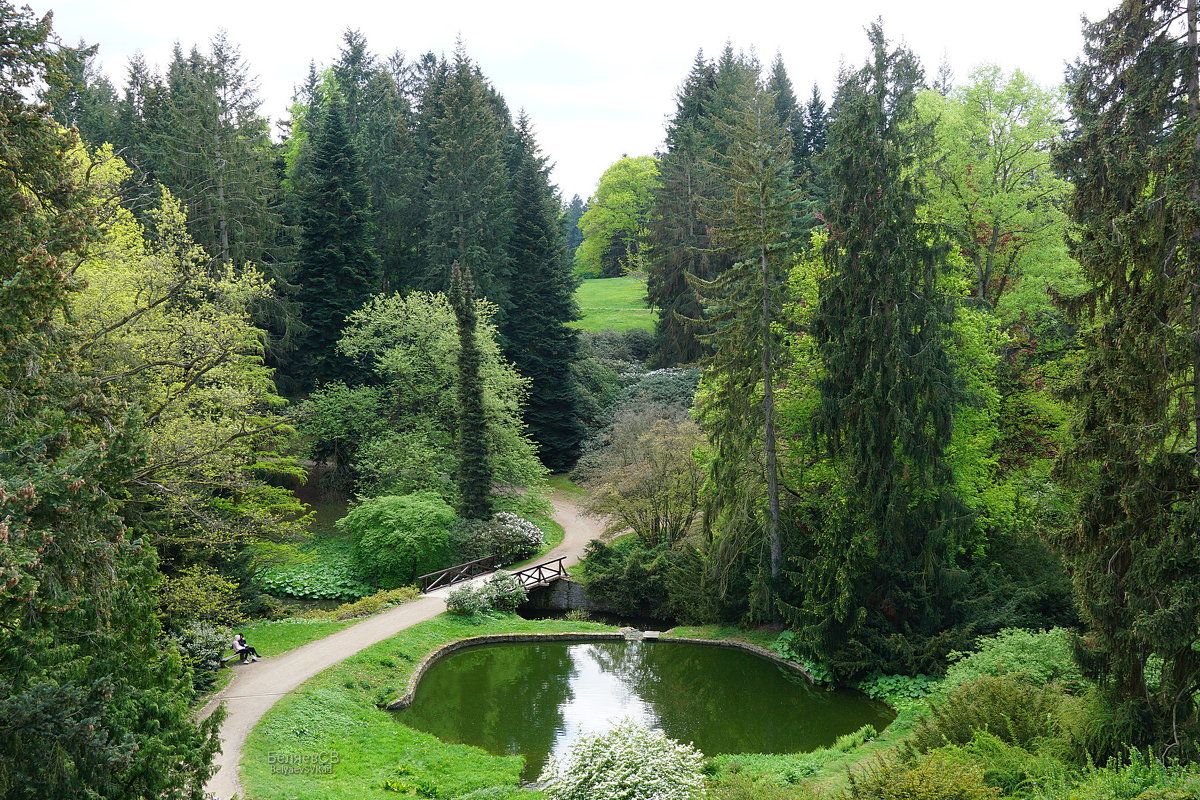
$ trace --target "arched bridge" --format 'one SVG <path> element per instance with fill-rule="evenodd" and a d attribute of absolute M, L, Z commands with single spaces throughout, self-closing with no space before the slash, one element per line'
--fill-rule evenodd
<path fill-rule="evenodd" d="M 469 579 L 494 572 L 499 568 L 499 558 L 491 556 L 454 566 L 421 576 L 416 580 L 424 593 L 456 584 Z M 544 586 L 567 576 L 567 570 L 563 563 L 565 559 L 563 557 L 513 571 L 511 574 L 518 579 L 526 590 Z"/>

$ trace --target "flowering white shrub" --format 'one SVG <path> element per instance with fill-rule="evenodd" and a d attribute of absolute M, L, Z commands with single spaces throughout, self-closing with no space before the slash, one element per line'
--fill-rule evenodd
<path fill-rule="evenodd" d="M 509 512 L 500 512 L 495 515 L 490 533 L 490 544 L 493 553 L 501 558 L 502 562 L 506 564 L 524 560 L 535 555 L 544 542 L 544 535 L 541 529 L 532 522 Z"/>
<path fill-rule="evenodd" d="M 586 734 L 573 743 L 567 756 L 561 760 L 551 757 L 541 776 L 541 789 L 550 800 L 697 800 L 702 794 L 704 779 L 701 772 L 704 756 L 692 746 L 672 740 L 660 731 L 648 729 L 636 721 L 627 718 L 619 721 L 614 728 L 604 733 Z"/>

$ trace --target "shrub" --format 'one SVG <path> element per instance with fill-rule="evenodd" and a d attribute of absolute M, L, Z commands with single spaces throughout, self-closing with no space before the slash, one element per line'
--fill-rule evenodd
<path fill-rule="evenodd" d="M 308 619 L 331 620 L 340 621 L 356 619 L 372 615 L 388 608 L 403 604 L 416 598 L 420 592 L 416 587 L 409 586 L 396 589 L 381 590 L 358 600 L 341 604 L 337 608 L 328 610 L 317 610 L 306 612 L 303 616 Z"/>
<path fill-rule="evenodd" d="M 173 629 L 181 629 L 197 622 L 225 625 L 236 624 L 245 618 L 240 607 L 237 582 L 224 576 L 210 567 L 199 565 L 190 565 L 175 575 L 165 577 L 157 588 L 159 612 L 166 626 Z"/>
<path fill-rule="evenodd" d="M 589 543 L 585 552 L 585 568 L 582 577 L 588 597 L 605 607 L 619 614 L 646 614 L 652 616 L 666 616 L 668 604 L 666 577 L 670 564 L 669 548 L 663 546 L 648 548 L 635 536 L 628 536 L 611 545 L 595 540 Z"/>
<path fill-rule="evenodd" d="M 1053 689 L 1033 685 L 1015 676 L 984 676 L 953 690 L 942 703 L 933 706 L 929 715 L 917 724 L 909 741 L 910 746 L 917 751 L 924 752 L 949 744 L 963 745 L 971 742 L 977 731 L 985 731 L 1005 742 L 1027 748 L 1038 740 L 1047 738 L 1058 730 L 1058 721 L 1063 695 Z"/>
<path fill-rule="evenodd" d="M 354 540 L 354 560 L 359 569 L 380 588 L 396 588 L 408 584 L 419 575 L 439 569 L 447 560 L 449 553 L 448 531 L 457 519 L 454 510 L 439 497 L 431 493 L 418 493 L 401 496 L 386 496 L 365 500 L 337 523 L 338 529 L 350 534 Z"/>
<path fill-rule="evenodd" d="M 848 752 L 862 745 L 878 736 L 878 732 L 873 725 L 869 724 L 863 726 L 854 732 L 837 737 L 830 748 L 839 752 Z"/>
<path fill-rule="evenodd" d="M 459 520 L 450 531 L 450 542 L 455 562 L 460 563 L 494 555 L 500 559 L 500 563 L 507 565 L 529 559 L 535 555 L 544 543 L 544 534 L 537 525 L 510 512 L 501 511 L 492 520 Z"/>
<path fill-rule="evenodd" d="M 1032 631 L 1021 629 L 1006 629 L 992 636 L 977 639 L 977 652 L 965 653 L 954 651 L 949 654 L 950 665 L 942 685 L 942 693 L 948 693 L 958 686 L 984 676 L 1016 675 L 1035 685 L 1057 684 L 1068 691 L 1077 691 L 1086 685 L 1073 656 L 1070 632 L 1060 627 L 1046 631 Z"/>
<path fill-rule="evenodd" d="M 674 741 L 660 731 L 651 730 L 630 719 L 623 719 L 607 732 L 583 735 L 573 743 L 566 757 L 561 760 L 551 757 L 541 775 L 542 790 L 550 800 L 695 800 L 700 797 L 704 781 L 702 770 L 704 756 L 692 746 Z"/>
<path fill-rule="evenodd" d="M 446 601 L 447 611 L 452 614 L 463 616 L 472 616 L 486 613 L 488 609 L 488 601 L 481 588 L 470 585 L 465 585 L 453 590 L 448 593 Z"/>
<path fill-rule="evenodd" d="M 515 613 L 517 609 L 524 601 L 526 597 L 526 591 L 520 581 L 510 573 L 498 571 L 487 580 L 482 589 L 485 600 L 489 609 L 508 614 Z"/>
<path fill-rule="evenodd" d="M 861 772 L 851 775 L 847 800 L 993 800 L 1000 797 L 999 789 L 987 785 L 980 771 L 966 766 L 941 752 L 934 753 L 909 761 L 896 758 L 887 758 L 878 760 Z"/>
<path fill-rule="evenodd" d="M 180 650 L 182 660 L 191 667 L 193 687 L 198 693 L 212 687 L 221 664 L 221 658 L 233 638 L 228 628 L 205 622 L 194 622 L 171 636 Z"/>

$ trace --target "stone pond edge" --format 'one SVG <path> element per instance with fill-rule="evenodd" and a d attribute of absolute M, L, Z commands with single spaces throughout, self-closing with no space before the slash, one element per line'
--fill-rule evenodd
<path fill-rule="evenodd" d="M 439 646 L 420 661 L 408 679 L 405 693 L 385 705 L 385 710 L 392 711 L 402 710 L 411 705 L 416 690 L 426 671 L 442 658 L 456 651 L 482 645 L 500 643 L 523 643 L 549 641 L 585 643 L 591 641 L 624 641 L 627 637 L 621 631 L 608 632 L 488 634 L 460 639 Z M 800 674 L 814 684 L 814 678 L 802 665 L 783 659 L 771 650 L 751 643 L 729 639 L 710 639 L 686 637 L 671 637 L 668 632 L 660 639 L 646 639 L 648 646 L 658 646 L 654 643 L 683 643 L 743 650 L 766 659 Z"/>

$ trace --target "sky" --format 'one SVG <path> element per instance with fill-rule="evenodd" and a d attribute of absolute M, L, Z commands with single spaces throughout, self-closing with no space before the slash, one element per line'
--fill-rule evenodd
<path fill-rule="evenodd" d="M 387 55 L 398 50 L 413 58 L 427 51 L 450 54 L 458 38 L 514 111 L 527 110 L 543 150 L 554 165 L 552 176 L 565 198 L 590 195 L 605 168 L 623 155 L 651 155 L 661 144 L 676 92 L 700 49 L 715 57 L 727 42 L 770 63 L 779 52 L 802 100 L 815 82 L 828 101 L 841 66 L 859 67 L 868 53 L 865 26 L 881 16 L 888 39 L 904 42 L 921 58 L 930 77 L 945 60 L 960 82 L 981 62 L 1023 71 L 1043 86 L 1061 83 L 1065 66 L 1082 51 L 1081 18 L 1101 19 L 1118 0 L 852 0 L 728 0 L 720 4 L 702 0 L 612 0 L 602 3 L 453 0 L 336 0 L 317 3 L 306 0 L 213 0 L 185 3 L 171 0 L 26 0 L 38 14 L 53 9 L 56 31 L 64 43 L 98 43 L 100 65 L 120 88 L 129 56 L 140 50 L 152 65 L 165 66 L 174 42 L 203 45 L 223 28 L 258 78 L 263 113 L 275 120 L 284 118 L 295 86 L 305 78 L 310 60 L 326 66 L 336 57 L 345 28 L 361 29 L 375 54 Z"/>

